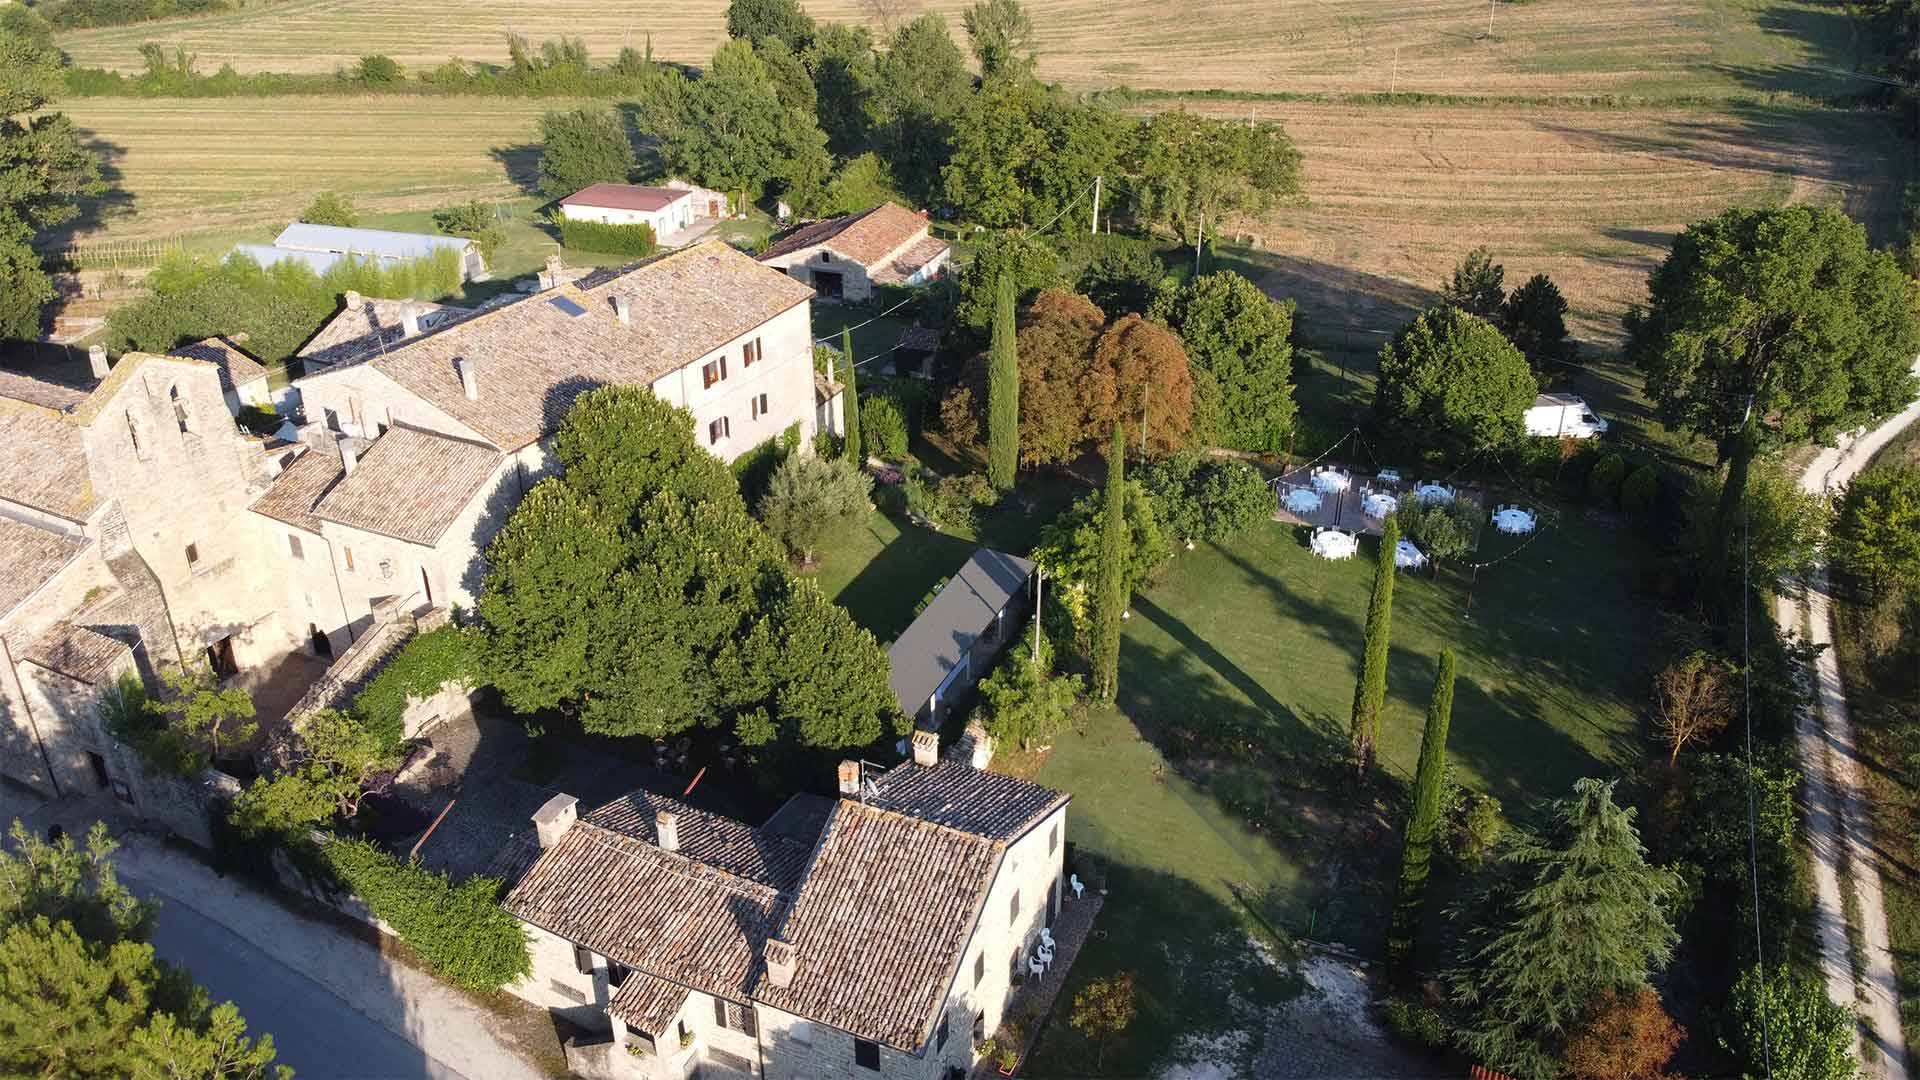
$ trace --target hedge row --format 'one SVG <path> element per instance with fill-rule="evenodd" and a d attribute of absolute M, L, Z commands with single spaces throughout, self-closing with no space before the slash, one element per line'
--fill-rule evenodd
<path fill-rule="evenodd" d="M 423 698 L 433 695 L 448 681 L 473 678 L 474 666 L 470 638 L 459 626 L 447 625 L 409 639 L 353 700 L 350 711 L 390 745 L 397 745 L 402 738 L 404 714 L 409 696 Z"/>
<path fill-rule="evenodd" d="M 321 845 L 321 856 L 334 874 L 440 974 L 466 989 L 490 992 L 531 973 L 526 936 L 519 922 L 498 905 L 502 884 L 498 878 L 475 876 L 455 885 L 446 874 L 429 872 L 412 863 L 401 863 L 386 851 L 365 840 L 336 838 Z"/>
<path fill-rule="evenodd" d="M 647 224 L 618 225 L 564 218 L 558 221 L 563 243 L 569 249 L 643 257 L 653 254 L 657 246 L 653 229 Z"/>

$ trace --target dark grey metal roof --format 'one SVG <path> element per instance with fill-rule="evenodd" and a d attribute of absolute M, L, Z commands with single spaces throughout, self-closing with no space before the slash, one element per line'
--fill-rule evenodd
<path fill-rule="evenodd" d="M 958 571 L 889 649 L 891 685 L 902 710 L 910 715 L 917 712 L 1011 599 L 1024 587 L 1036 566 L 1031 560 L 981 547 Z"/>

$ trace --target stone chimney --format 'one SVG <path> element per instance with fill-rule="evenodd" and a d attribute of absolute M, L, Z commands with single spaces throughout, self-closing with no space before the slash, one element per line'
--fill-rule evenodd
<path fill-rule="evenodd" d="M 979 723 L 968 723 L 964 733 L 971 741 L 971 764 L 975 769 L 984 770 L 989 767 L 994 751 L 993 739 Z"/>
<path fill-rule="evenodd" d="M 861 767 L 858 761 L 851 760 L 842 760 L 838 767 L 838 786 L 840 794 L 845 797 L 858 797 L 860 793 L 861 779 Z"/>
<path fill-rule="evenodd" d="M 557 794 L 545 802 L 532 816 L 541 849 L 546 851 L 557 845 L 577 820 L 577 798 L 566 794 Z"/>
<path fill-rule="evenodd" d="M 346 290 L 343 296 L 344 308 L 350 311 L 357 311 L 361 309 L 364 301 L 361 294 L 353 290 Z"/>
<path fill-rule="evenodd" d="M 677 828 L 678 824 L 678 815 L 670 811 L 660 810 L 655 814 L 656 844 L 662 851 L 677 852 L 680 846 Z"/>
<path fill-rule="evenodd" d="M 88 353 L 91 371 L 94 378 L 99 379 L 106 378 L 110 370 L 106 348 L 102 345 L 95 344 L 89 348 Z"/>
<path fill-rule="evenodd" d="M 346 475 L 351 475 L 356 466 L 359 453 L 359 446 L 353 439 L 341 439 L 337 443 L 343 471 Z"/>
<path fill-rule="evenodd" d="M 768 938 L 765 944 L 764 952 L 768 981 L 775 987 L 784 988 L 790 986 L 797 970 L 797 950 L 793 944 L 778 939 Z"/>
<path fill-rule="evenodd" d="M 630 301 L 626 296 L 615 295 L 612 300 L 613 307 L 617 318 L 621 325 L 626 326 L 631 325 Z"/>
<path fill-rule="evenodd" d="M 565 268 L 564 260 L 556 253 L 547 257 L 544 264 L 544 269 L 539 276 L 539 287 L 543 291 L 555 288 L 561 283 L 561 278 Z"/>
<path fill-rule="evenodd" d="M 475 362 L 469 358 L 457 357 L 454 361 L 454 365 L 460 378 L 465 396 L 469 401 L 477 401 L 478 397 L 477 374 Z"/>
<path fill-rule="evenodd" d="M 939 755 L 939 734 L 934 731 L 916 730 L 912 736 L 912 754 L 915 764 L 924 767 L 932 767 L 937 764 Z"/>
<path fill-rule="evenodd" d="M 400 313 L 403 339 L 409 339 L 420 335 L 419 313 L 412 301 L 403 303 Z"/>

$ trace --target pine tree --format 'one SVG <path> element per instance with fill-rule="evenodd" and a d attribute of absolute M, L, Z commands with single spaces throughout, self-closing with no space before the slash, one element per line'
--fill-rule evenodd
<path fill-rule="evenodd" d="M 1093 601 L 1093 690 L 1099 701 L 1112 702 L 1117 695 L 1119 653 L 1122 615 L 1128 600 L 1125 571 L 1128 560 L 1126 549 L 1128 531 L 1125 517 L 1124 428 L 1116 424 L 1113 434 L 1105 499 L 1100 562 Z"/>
<path fill-rule="evenodd" d="M 860 414 L 857 386 L 857 375 L 849 328 L 843 328 L 841 340 L 841 351 L 845 365 L 844 388 L 842 395 L 842 402 L 844 433 L 844 451 L 846 458 L 858 468 L 865 468 L 866 455 L 861 443 Z"/>
<path fill-rule="evenodd" d="M 990 349 L 988 434 L 989 438 L 988 479 L 997 490 L 1006 491 L 1013 487 L 1019 459 L 1019 375 L 1016 340 L 1014 282 L 1011 275 L 1003 274 L 998 283 Z"/>
<path fill-rule="evenodd" d="M 1438 672 L 1427 715 L 1409 820 L 1406 829 L 1398 889 L 1387 945 L 1388 963 L 1403 972 L 1412 957 L 1428 875 L 1432 847 L 1441 818 L 1448 733 L 1455 677 L 1455 655 L 1451 648 L 1441 652 Z"/>
<path fill-rule="evenodd" d="M 1366 620 L 1363 664 L 1355 691 L 1350 728 L 1352 760 L 1357 771 L 1363 778 L 1374 762 L 1379 718 L 1384 702 L 1395 569 L 1395 554 L 1400 533 L 1398 523 L 1389 518 L 1381 537 L 1374 585 Z"/>

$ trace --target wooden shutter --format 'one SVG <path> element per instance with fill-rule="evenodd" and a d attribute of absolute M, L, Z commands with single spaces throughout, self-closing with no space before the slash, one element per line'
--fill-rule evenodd
<path fill-rule="evenodd" d="M 718 1026 L 722 1028 L 727 1028 L 726 1001 L 717 997 L 713 999 L 715 1011 L 715 1021 Z"/>

